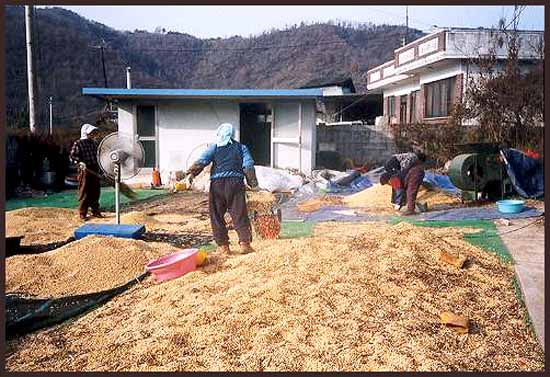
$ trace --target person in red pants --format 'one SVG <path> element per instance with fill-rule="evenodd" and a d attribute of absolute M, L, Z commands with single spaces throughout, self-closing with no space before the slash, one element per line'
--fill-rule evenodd
<path fill-rule="evenodd" d="M 423 181 L 425 174 L 421 161 L 417 161 L 409 170 L 406 175 L 404 182 L 404 186 L 406 195 L 406 203 L 407 207 L 406 212 L 402 215 L 411 215 L 415 214 L 415 210 L 416 198 L 420 187 Z"/>
<path fill-rule="evenodd" d="M 79 195 L 79 212 L 81 220 L 86 220 L 87 216 L 88 208 L 91 208 L 92 216 L 102 218 L 99 201 L 100 197 L 101 189 L 100 179 L 97 175 L 99 171 L 99 166 L 97 160 L 97 152 L 98 144 L 95 139 L 97 134 L 97 128 L 89 124 L 84 124 L 81 128 L 81 138 L 74 143 L 70 153 L 70 159 L 79 165 L 78 185 Z"/>

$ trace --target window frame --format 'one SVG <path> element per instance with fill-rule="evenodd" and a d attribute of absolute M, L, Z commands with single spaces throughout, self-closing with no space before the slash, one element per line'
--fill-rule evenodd
<path fill-rule="evenodd" d="M 424 92 L 425 90 L 424 99 L 425 103 L 424 110 L 424 118 L 428 119 L 435 118 L 442 118 L 450 116 L 451 109 L 454 103 L 455 97 L 456 76 L 452 76 L 447 78 L 424 84 Z"/>
<path fill-rule="evenodd" d="M 144 103 L 140 104 L 136 104 L 134 107 L 135 120 L 134 122 L 135 130 L 135 134 L 138 141 L 143 142 L 154 142 L 154 161 L 153 166 L 146 166 L 144 165 L 143 169 L 148 169 L 159 168 L 159 151 L 158 144 L 159 146 L 158 135 L 158 108 L 155 104 L 149 103 Z M 141 136 L 138 132 L 138 123 L 139 109 L 143 107 L 152 107 L 154 119 L 153 120 L 154 126 L 153 124 L 154 136 Z"/>
<path fill-rule="evenodd" d="M 395 116 L 395 96 L 392 95 L 387 97 L 388 101 L 388 115 L 391 117 Z"/>
<path fill-rule="evenodd" d="M 418 108 L 417 110 L 418 104 L 418 99 L 420 92 L 420 90 L 415 90 L 410 93 L 410 114 L 409 119 L 410 123 L 415 124 L 418 120 L 417 114 Z"/>

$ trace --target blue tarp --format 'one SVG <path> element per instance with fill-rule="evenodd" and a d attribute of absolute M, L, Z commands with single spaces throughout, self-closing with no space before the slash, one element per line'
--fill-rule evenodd
<path fill-rule="evenodd" d="M 538 159 L 532 158 L 520 151 L 515 149 L 503 149 L 503 153 L 506 159 L 506 167 L 507 173 L 511 181 L 512 185 L 519 195 L 525 198 L 541 198 L 544 194 L 544 174 L 542 158 Z"/>
<path fill-rule="evenodd" d="M 344 186 L 331 181 L 329 181 L 329 184 L 325 192 L 330 193 L 335 193 L 344 195 L 356 193 L 365 189 L 372 186 L 373 184 L 371 180 L 368 177 L 360 175 L 354 179 L 348 185 Z"/>
<path fill-rule="evenodd" d="M 424 220 L 450 221 L 457 220 L 479 220 L 504 219 L 524 218 L 535 217 L 542 215 L 542 211 L 535 208 L 527 207 L 520 213 L 512 214 L 499 212 L 496 207 L 474 207 L 470 208 L 456 208 L 456 209 L 424 213 L 414 218 Z"/>
<path fill-rule="evenodd" d="M 425 172 L 424 182 L 428 183 L 446 192 L 450 193 L 454 195 L 460 195 L 460 190 L 455 186 L 451 183 L 450 178 L 446 175 L 441 175 L 428 171 Z"/>

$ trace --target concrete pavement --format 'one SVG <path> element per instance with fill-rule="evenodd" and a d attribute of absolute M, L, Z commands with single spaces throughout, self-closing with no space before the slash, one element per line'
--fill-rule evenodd
<path fill-rule="evenodd" d="M 544 227 L 543 223 L 538 223 L 522 229 L 518 229 L 534 221 L 533 217 L 525 219 L 513 219 L 509 226 L 497 224 L 498 233 L 507 232 L 515 229 L 519 230 L 513 232 L 501 235 L 501 239 L 510 252 L 515 262 L 515 269 L 528 311 L 535 329 L 536 334 L 544 350 L 544 248 Z"/>

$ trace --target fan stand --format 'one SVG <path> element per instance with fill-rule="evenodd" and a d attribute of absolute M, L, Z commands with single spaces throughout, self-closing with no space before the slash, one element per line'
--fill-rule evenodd
<path fill-rule="evenodd" d="M 121 178 L 120 163 L 116 161 L 114 169 L 114 172 L 116 176 L 115 181 L 115 210 L 116 224 L 120 224 L 120 186 Z"/>
<path fill-rule="evenodd" d="M 112 133 L 103 139 L 98 148 L 98 161 L 100 161 L 100 167 L 110 179 L 114 179 L 115 199 L 115 218 L 116 224 L 94 223 L 93 224 L 87 223 L 75 230 L 75 239 L 80 239 L 89 235 L 96 235 L 111 236 L 123 238 L 139 239 L 145 231 L 145 226 L 140 224 L 121 224 L 120 213 L 120 188 L 122 184 L 122 169 L 126 166 L 125 163 L 129 157 L 133 159 L 138 155 L 140 160 L 144 154 L 143 148 L 140 143 L 133 146 L 137 148 L 139 153 L 135 155 L 133 150 L 129 152 L 125 145 L 131 144 L 124 144 L 126 141 L 119 139 L 118 133 Z M 136 173 L 135 160 L 130 173 Z M 126 179 L 128 174 L 125 174 Z"/>

